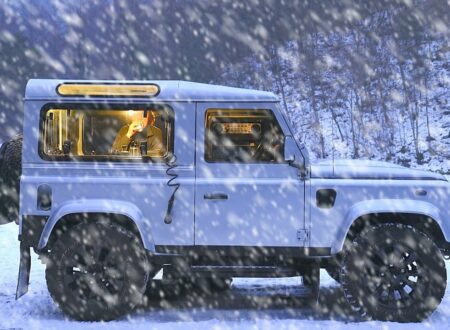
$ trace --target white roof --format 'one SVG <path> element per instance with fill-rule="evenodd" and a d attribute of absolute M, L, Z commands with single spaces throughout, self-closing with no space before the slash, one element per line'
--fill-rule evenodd
<path fill-rule="evenodd" d="M 25 93 L 25 100 L 85 100 L 85 97 L 66 97 L 58 95 L 56 91 L 57 86 L 64 83 L 118 83 L 122 84 L 127 83 L 144 83 L 155 84 L 160 87 L 160 93 L 155 97 L 150 100 L 161 101 L 240 101 L 265 102 L 271 102 L 278 101 L 277 96 L 270 92 L 222 86 L 184 81 L 157 80 L 153 81 L 122 81 L 100 80 L 68 80 L 46 79 L 32 79 L 28 81 Z M 106 99 L 104 98 L 99 98 L 95 97 L 95 99 Z"/>

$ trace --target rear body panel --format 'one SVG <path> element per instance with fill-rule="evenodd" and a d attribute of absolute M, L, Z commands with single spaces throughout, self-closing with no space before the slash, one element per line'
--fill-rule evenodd
<path fill-rule="evenodd" d="M 175 117 L 175 152 L 178 156 L 176 172 L 180 175 L 179 181 L 182 185 L 177 195 L 177 202 L 174 206 L 173 213 L 177 220 L 168 227 L 163 221 L 167 206 L 167 202 L 172 192 L 172 188 L 167 186 L 168 177 L 166 173 L 167 167 L 164 163 L 140 162 L 77 162 L 51 161 L 43 160 L 38 153 L 39 134 L 36 129 L 24 130 L 23 172 L 21 182 L 21 216 L 30 215 L 49 216 L 50 220 L 45 227 L 40 248 L 44 245 L 55 223 L 66 214 L 78 212 L 102 213 L 115 212 L 130 216 L 140 230 L 145 245 L 149 248 L 155 244 L 155 237 L 158 244 L 172 244 L 189 245 L 194 243 L 193 208 L 189 206 L 194 204 L 194 145 L 186 142 L 195 140 L 195 129 L 194 122 L 190 120 L 191 114 L 195 112 L 195 103 L 172 103 L 167 102 L 163 104 L 176 108 Z M 25 101 L 25 127 L 35 127 L 39 121 L 40 111 L 49 103 L 45 101 Z M 49 185 L 52 191 L 52 206 L 50 210 L 39 210 L 37 203 L 37 192 L 40 185 Z"/>

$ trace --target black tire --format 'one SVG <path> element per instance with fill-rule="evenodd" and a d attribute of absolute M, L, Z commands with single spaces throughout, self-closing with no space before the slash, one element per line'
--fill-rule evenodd
<path fill-rule="evenodd" d="M 149 262 L 145 251 L 139 240 L 131 233 L 121 227 L 110 224 L 90 223 L 84 223 L 72 227 L 58 239 L 51 250 L 46 270 L 46 280 L 49 291 L 53 299 L 65 314 L 74 319 L 86 321 L 109 321 L 130 313 L 142 300 L 150 274 Z"/>
<path fill-rule="evenodd" d="M 23 139 L 22 135 L 18 135 L 6 143 L 6 147 L 5 147 L 1 169 L 2 178 L 4 178 L 6 182 L 17 185 L 18 179 L 20 178 L 22 165 L 21 158 L 22 155 Z"/>
<path fill-rule="evenodd" d="M 23 137 L 19 135 L 7 142 L 2 147 L 0 170 L 1 185 L 0 200 L 0 225 L 18 220 L 19 199 L 20 181 L 20 177 L 22 173 L 22 165 L 21 161 L 22 153 Z"/>
<path fill-rule="evenodd" d="M 410 226 L 398 224 L 382 224 L 368 229 L 358 236 L 347 249 L 344 259 L 340 277 L 342 286 L 347 300 L 353 308 L 364 316 L 374 319 L 401 322 L 419 322 L 431 315 L 441 302 L 445 292 L 447 275 L 443 257 L 439 249 L 425 234 Z"/>
<path fill-rule="evenodd" d="M 329 276 L 337 282 L 340 283 L 340 268 L 336 265 L 327 265 L 325 268 Z"/>

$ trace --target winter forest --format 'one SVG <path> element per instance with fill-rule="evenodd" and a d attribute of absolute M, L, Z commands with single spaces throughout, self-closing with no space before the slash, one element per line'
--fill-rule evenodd
<path fill-rule="evenodd" d="M 228 0 L 218 1 L 188 0 L 103 0 L 66 2 L 49 0 L 0 0 L 0 121 L 3 128 L 0 139 L 4 140 L 21 131 L 22 99 L 26 80 L 33 78 L 108 79 L 152 80 L 157 79 L 178 79 L 273 91 L 279 96 L 295 128 L 297 137 L 307 145 L 313 158 L 358 158 L 382 160 L 446 173 L 450 172 L 450 58 L 449 35 L 450 7 L 448 1 L 399 0 L 395 1 L 272 1 L 253 0 L 242 2 Z"/>

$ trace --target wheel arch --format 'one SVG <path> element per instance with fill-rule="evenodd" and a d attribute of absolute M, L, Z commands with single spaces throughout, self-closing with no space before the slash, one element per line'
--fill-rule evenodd
<path fill-rule="evenodd" d="M 145 218 L 140 210 L 133 204 L 121 201 L 101 200 L 90 200 L 88 201 L 76 201 L 66 202 L 53 212 L 47 221 L 44 227 L 39 240 L 38 250 L 42 250 L 54 242 L 57 237 L 64 231 L 77 224 L 88 221 L 105 221 L 117 223 L 135 234 L 141 241 L 145 249 L 155 253 L 155 247 L 153 237 L 150 226 L 150 221 Z"/>
<path fill-rule="evenodd" d="M 337 239 L 333 245 L 331 250 L 332 254 L 337 254 L 343 250 L 346 241 L 350 240 L 367 226 L 385 223 L 397 223 L 409 225 L 423 232 L 431 238 L 437 245 L 440 249 L 448 249 L 450 237 L 446 236 L 447 231 L 444 223 L 440 217 L 438 208 L 427 202 L 412 200 L 378 200 L 358 203 L 350 209 L 340 230 Z"/>

